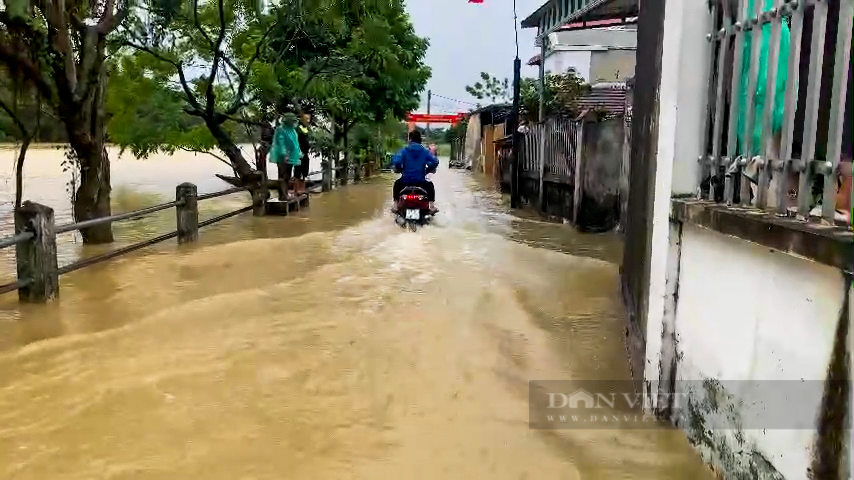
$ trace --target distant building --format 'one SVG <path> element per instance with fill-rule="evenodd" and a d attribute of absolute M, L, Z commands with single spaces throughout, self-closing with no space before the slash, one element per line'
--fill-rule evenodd
<path fill-rule="evenodd" d="M 620 82 L 634 75 L 637 40 L 637 34 L 635 25 L 624 25 L 580 30 L 571 24 L 553 33 L 549 34 L 545 59 L 545 72 L 550 73 L 562 73 L 573 70 L 588 83 L 611 82 Z M 539 65 L 541 61 L 539 54 L 529 60 L 528 65 Z"/>

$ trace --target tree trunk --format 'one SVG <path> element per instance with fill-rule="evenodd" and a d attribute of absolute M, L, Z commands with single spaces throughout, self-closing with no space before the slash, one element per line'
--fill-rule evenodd
<path fill-rule="evenodd" d="M 75 194 L 72 207 L 75 221 L 79 222 L 111 216 L 111 198 L 110 167 L 108 153 L 105 146 L 105 127 L 104 94 L 105 80 L 102 73 L 101 81 L 90 99 L 82 104 L 71 102 L 64 105 L 63 118 L 69 137 L 69 143 L 76 156 L 77 164 L 80 170 L 80 184 Z M 110 243 L 114 240 L 110 222 L 80 230 L 84 244 L 99 244 Z"/>
<path fill-rule="evenodd" d="M 244 157 L 240 149 L 234 142 L 229 134 L 222 128 L 222 124 L 213 118 L 204 118 L 206 125 L 217 143 L 218 148 L 224 153 L 230 162 L 236 174 L 244 181 L 247 186 L 251 186 L 254 184 L 260 184 L 262 177 L 261 172 L 264 169 L 254 170 Z"/>
<path fill-rule="evenodd" d="M 75 153 L 80 170 L 80 185 L 76 191 L 73 203 L 73 215 L 76 222 L 81 222 L 93 219 L 111 216 L 111 201 L 110 168 L 108 154 L 102 141 L 93 141 L 87 132 L 81 132 L 72 137 L 71 146 Z M 84 244 L 98 244 L 109 243 L 114 241 L 110 222 L 80 230 Z"/>
<path fill-rule="evenodd" d="M 266 165 L 267 157 L 271 149 L 275 131 L 271 123 L 272 122 L 265 121 L 263 127 L 261 127 L 260 139 L 260 143 L 256 152 L 256 169 L 260 172 L 266 172 Z"/>
<path fill-rule="evenodd" d="M 355 161 L 354 170 L 354 182 L 360 182 L 362 179 L 362 170 L 364 166 L 363 161 L 362 159 L 358 159 Z"/>
<path fill-rule="evenodd" d="M 21 207 L 23 192 L 23 171 L 24 163 L 28 149 L 35 135 L 34 133 L 25 133 L 25 137 L 21 145 L 15 168 L 16 181 L 15 198 L 15 209 L 17 210 Z"/>

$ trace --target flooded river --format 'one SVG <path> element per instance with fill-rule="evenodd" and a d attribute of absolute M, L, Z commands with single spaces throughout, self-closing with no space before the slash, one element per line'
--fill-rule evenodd
<path fill-rule="evenodd" d="M 435 177 L 440 213 L 434 224 L 414 234 L 400 230 L 388 215 L 391 178 L 381 178 L 314 197 L 310 210 L 285 218 L 235 217 L 200 231 L 200 243 L 179 248 L 172 241 L 63 276 L 60 301 L 46 306 L 20 306 L 12 294 L 0 297 L 0 479 L 202 479 L 206 480 L 327 479 L 529 479 L 711 479 L 681 433 L 667 428 L 612 430 L 533 430 L 528 428 L 528 381 L 582 378 L 628 379 L 617 280 L 619 243 L 613 236 L 577 235 L 569 227 L 511 216 L 501 198 L 466 172 L 443 169 Z M 114 161 L 114 200 L 117 213 L 173 199 L 177 183 L 197 182 L 201 194 L 225 187 L 211 175 L 228 170 L 214 159 L 180 155 L 140 161 L 124 157 Z M 40 150 L 30 156 L 25 197 L 55 207 L 59 224 L 70 219 L 59 152 Z M 174 212 L 117 226 L 119 245 L 174 229 Z M 12 152 L 0 150 L 4 231 L 10 231 L 10 202 L 13 197 Z M 202 219 L 248 204 L 247 194 L 202 202 Z M 94 253 L 65 235 L 59 245 L 63 264 Z M 5 251 L 1 264 L 7 277 L 13 272 L 12 251 Z"/>

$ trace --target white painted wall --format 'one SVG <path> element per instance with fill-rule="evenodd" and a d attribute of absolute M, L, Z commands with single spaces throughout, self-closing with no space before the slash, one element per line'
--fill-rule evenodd
<path fill-rule="evenodd" d="M 650 260 L 649 295 L 647 318 L 648 332 L 647 341 L 659 336 L 665 309 L 666 285 L 670 239 L 669 216 L 672 194 L 694 193 L 698 186 L 697 160 L 702 144 L 701 127 L 705 106 L 705 90 L 699 87 L 707 77 L 709 47 L 705 37 L 712 24 L 706 3 L 683 0 L 667 0 L 665 7 L 662 55 L 661 80 L 659 88 L 659 104 L 657 162 L 652 213 L 653 219 Z M 659 376 L 658 365 L 646 364 L 645 378 L 656 381 Z"/>
<path fill-rule="evenodd" d="M 836 269 L 685 223 L 680 237 L 674 234 L 671 252 L 678 248 L 678 301 L 673 312 L 677 349 L 677 381 L 715 378 L 724 381 L 755 380 L 822 380 L 826 377 L 836 328 L 843 300 L 845 284 L 841 273 Z M 785 430 L 744 430 L 749 448 L 761 452 L 786 479 L 806 479 L 815 432 L 811 429 Z M 658 365 L 661 353 L 660 347 L 661 325 L 649 329 L 650 341 L 647 351 L 647 363 Z M 820 395 L 800 407 L 818 415 Z M 714 432 L 735 446 L 734 429 Z M 751 405 L 750 391 L 730 392 Z M 738 412 L 747 421 L 756 412 L 746 407 Z M 713 452 L 701 452 L 711 458 Z"/>
<path fill-rule="evenodd" d="M 627 48 L 635 48 L 637 45 L 637 33 L 636 29 L 624 28 L 611 28 L 598 28 L 555 32 L 549 35 L 549 41 L 551 45 L 584 46 L 614 47 Z"/>
<path fill-rule="evenodd" d="M 545 62 L 545 71 L 548 73 L 563 73 L 572 68 L 587 82 L 590 82 L 591 59 L 591 50 L 565 50 L 557 49 L 550 52 L 547 56 Z"/>
<path fill-rule="evenodd" d="M 694 194 L 699 184 L 697 159 L 702 146 L 709 62 L 707 40 L 710 19 L 705 1 L 666 0 L 659 95 L 658 136 L 652 212 L 652 226 L 644 377 L 654 393 L 658 393 L 660 378 L 666 380 L 674 363 L 677 380 L 718 379 L 722 381 L 744 380 L 803 379 L 820 380 L 825 379 L 845 284 L 840 271 L 688 224 L 682 225 L 669 221 L 672 195 Z M 784 430 L 744 431 L 748 446 L 763 455 L 788 479 L 806 479 L 815 430 Z M 735 446 L 734 429 L 714 432 L 726 443 Z M 646 399 L 647 409 L 661 408 L 654 396 Z M 818 398 L 803 407 L 818 414 Z M 714 462 L 715 452 L 700 449 L 707 461 Z M 740 395 L 750 405 L 750 392 L 731 392 Z M 739 413 L 748 418 L 756 413 L 744 407 Z"/>

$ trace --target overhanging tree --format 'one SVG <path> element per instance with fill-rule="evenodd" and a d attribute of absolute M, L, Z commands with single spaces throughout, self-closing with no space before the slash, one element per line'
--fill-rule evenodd
<path fill-rule="evenodd" d="M 381 124 L 390 118 L 401 119 L 411 110 L 419 106 L 418 94 L 423 91 L 430 76 L 430 69 L 423 63 L 429 43 L 425 38 L 417 37 L 401 0 L 391 1 L 343 2 L 343 16 L 348 40 L 340 51 L 340 57 L 348 68 L 327 76 L 316 82 L 314 91 L 320 106 L 331 118 L 335 126 L 335 139 L 343 144 L 345 174 L 349 168 L 350 150 L 348 141 L 350 131 L 357 123 Z"/>
<path fill-rule="evenodd" d="M 73 214 L 77 222 L 107 216 L 111 213 L 109 160 L 105 145 L 105 91 L 107 64 L 107 40 L 129 13 L 129 5 L 126 0 L 66 1 L 42 0 L 7 0 L 5 10 L 0 12 L 0 63 L 11 75 L 20 77 L 30 84 L 48 107 L 55 112 L 65 128 L 69 144 L 80 171 L 80 183 L 73 198 Z M 109 223 L 80 230 L 85 243 L 106 243 L 114 240 Z"/>
<path fill-rule="evenodd" d="M 174 79 L 183 97 L 185 113 L 200 119 L 228 163 L 243 183 L 250 186 L 258 186 L 262 176 L 245 158 L 235 140 L 233 124 L 261 126 L 246 111 L 254 101 L 248 94 L 255 69 L 269 36 L 276 24 L 274 16 L 257 10 L 255 2 L 242 2 L 238 0 L 217 0 L 184 2 L 175 0 L 152 0 L 146 9 L 125 24 L 120 44 L 159 63 L 160 67 L 149 65 L 145 73 L 167 84 L 166 80 Z M 151 138 L 152 142 L 165 148 L 174 148 L 174 143 L 168 138 L 159 140 Z M 204 71 L 202 75 L 193 76 L 197 71 Z"/>

